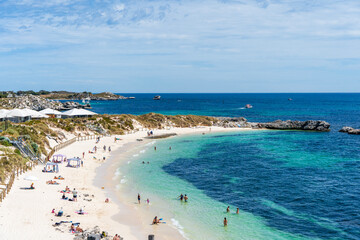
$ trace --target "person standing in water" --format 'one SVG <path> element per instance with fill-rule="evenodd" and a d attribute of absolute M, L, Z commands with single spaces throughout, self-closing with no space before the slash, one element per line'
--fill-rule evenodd
<path fill-rule="evenodd" d="M 140 205 L 141 202 L 141 198 L 139 193 L 138 195 L 138 202 Z"/>
<path fill-rule="evenodd" d="M 156 145 L 154 148 L 155 152 L 156 150 Z"/>
<path fill-rule="evenodd" d="M 178 198 L 181 200 L 179 201 L 183 201 L 184 197 L 182 193 Z"/>
<path fill-rule="evenodd" d="M 185 193 L 184 199 L 186 203 L 188 200 L 188 198 L 186 194 Z"/>
<path fill-rule="evenodd" d="M 228 206 L 226 210 L 227 213 L 231 212 L 230 211 L 230 207 Z"/>
<path fill-rule="evenodd" d="M 239 214 L 239 208 L 237 208 L 236 213 L 237 214 Z"/>
<path fill-rule="evenodd" d="M 225 216 L 223 223 L 225 228 L 227 226 L 228 222 Z"/>

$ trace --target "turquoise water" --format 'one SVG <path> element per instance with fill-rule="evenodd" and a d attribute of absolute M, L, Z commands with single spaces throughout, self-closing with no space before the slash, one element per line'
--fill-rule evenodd
<path fill-rule="evenodd" d="M 144 200 L 149 197 L 153 211 L 168 223 L 176 226 L 188 239 L 360 239 L 360 214 L 359 210 L 360 200 L 360 171 L 359 153 L 350 146 L 357 143 L 351 140 L 337 139 L 332 133 L 317 133 L 290 131 L 249 131 L 245 132 L 219 133 L 192 135 L 156 141 L 147 145 L 143 151 L 137 153 L 119 170 L 123 179 L 122 186 L 132 191 L 135 199 L 138 191 Z M 189 195 L 189 203 L 181 203 L 177 198 L 181 193 Z M 229 226 L 224 229 L 222 222 L 224 217 L 228 218 Z M 230 206 L 231 213 L 226 213 L 226 206 Z M 237 206 L 240 210 L 240 215 L 235 214 Z M 142 161 L 151 162 L 143 165 Z M 344 144 L 349 147 L 344 149 Z M 152 149 L 156 146 L 157 150 Z"/>

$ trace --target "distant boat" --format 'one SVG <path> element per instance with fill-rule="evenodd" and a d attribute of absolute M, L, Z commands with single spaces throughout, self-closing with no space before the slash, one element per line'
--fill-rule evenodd
<path fill-rule="evenodd" d="M 154 100 L 160 100 L 161 98 L 161 96 L 157 95 L 158 96 L 154 96 L 153 99 Z"/>
<path fill-rule="evenodd" d="M 288 101 L 292 101 L 293 99 L 292 98 L 288 98 Z"/>
<path fill-rule="evenodd" d="M 91 100 L 90 98 L 84 98 L 83 100 L 82 98 L 82 103 L 85 104 L 89 104 Z"/>
<path fill-rule="evenodd" d="M 246 103 L 245 108 L 249 109 L 254 107 L 253 106 L 249 104 L 247 104 Z"/>
<path fill-rule="evenodd" d="M 128 99 L 135 99 L 135 97 L 128 97 Z"/>

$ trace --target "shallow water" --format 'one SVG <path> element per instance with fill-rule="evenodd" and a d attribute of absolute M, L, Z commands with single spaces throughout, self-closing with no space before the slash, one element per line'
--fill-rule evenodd
<path fill-rule="evenodd" d="M 169 222 L 176 223 L 188 239 L 360 239 L 360 213 L 359 209 L 360 183 L 360 174 L 359 149 L 350 147 L 358 143 L 352 138 L 339 140 L 336 133 L 311 133 L 292 131 L 247 131 L 249 132 L 221 133 L 179 137 L 156 141 L 157 151 L 152 150 L 154 145 L 148 145 L 145 152 L 138 152 L 139 156 L 133 156 L 132 162 L 120 170 L 127 180 L 124 187 L 133 189 L 134 193 L 139 191 L 144 199 L 149 198 L 154 209 Z M 182 203 L 176 199 L 181 193 L 189 195 L 189 203 Z M 229 225 L 226 229 L 221 223 L 224 217 L 228 217 Z M 241 210 L 239 215 L 234 214 L 237 206 Z M 229 204 L 231 211 L 229 215 L 225 211 Z M 151 164 L 141 164 L 143 160 Z M 338 140 L 340 144 L 333 144 Z"/>

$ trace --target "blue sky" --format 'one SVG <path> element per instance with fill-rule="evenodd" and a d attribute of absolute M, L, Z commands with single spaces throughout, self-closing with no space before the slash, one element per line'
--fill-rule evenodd
<path fill-rule="evenodd" d="M 129 92 L 346 92 L 359 92 L 360 86 L 360 1 L 356 0 L 210 0 L 205 1 L 161 0 L 140 1 L 136 0 L 115 1 L 109 0 L 97 1 L 43 0 L 0 0 L 0 72 L 1 90 L 25 90 L 30 89 Z"/>

